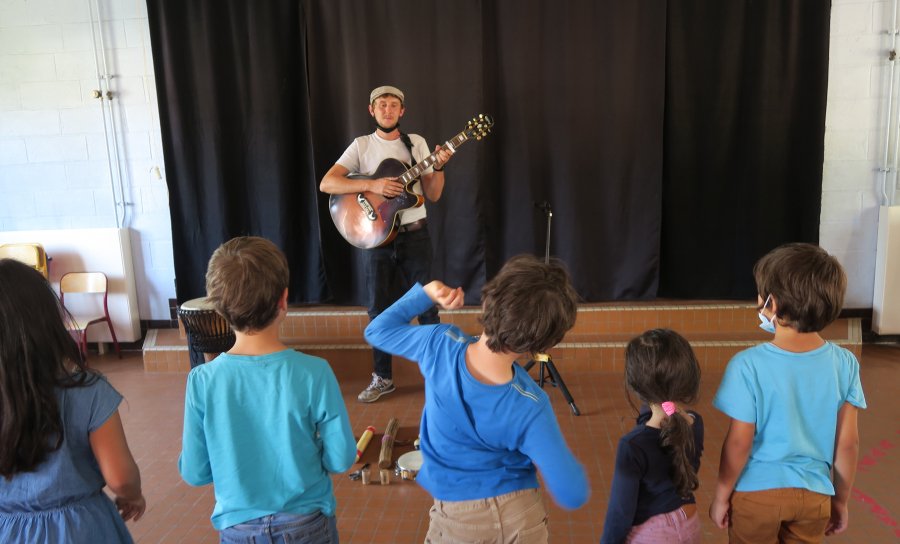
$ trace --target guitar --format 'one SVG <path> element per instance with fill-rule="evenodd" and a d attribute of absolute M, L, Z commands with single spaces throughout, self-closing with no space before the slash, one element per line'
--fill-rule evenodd
<path fill-rule="evenodd" d="M 437 150 L 411 168 L 397 159 L 389 158 L 381 162 L 376 170 L 371 176 L 357 175 L 348 175 L 349 179 L 377 179 L 385 177 L 395 177 L 406 187 L 398 197 L 386 198 L 379 194 L 367 192 L 331 195 L 329 199 L 329 212 L 340 234 L 354 246 L 365 249 L 375 248 L 391 243 L 398 233 L 400 211 L 421 206 L 424 202 L 424 197 L 414 192 L 411 188 L 424 171 L 437 162 Z M 482 113 L 468 122 L 464 130 L 446 142 L 443 147 L 448 148 L 452 151 L 470 139 L 480 140 L 488 134 L 493 124 L 491 117 Z"/>

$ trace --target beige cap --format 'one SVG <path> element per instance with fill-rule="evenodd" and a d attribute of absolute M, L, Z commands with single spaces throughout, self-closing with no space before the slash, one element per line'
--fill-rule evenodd
<path fill-rule="evenodd" d="M 401 103 L 404 103 L 404 93 L 396 87 L 392 86 L 381 86 L 374 89 L 370 94 L 370 105 L 378 98 L 384 95 L 388 94 L 393 95 L 400 99 Z"/>

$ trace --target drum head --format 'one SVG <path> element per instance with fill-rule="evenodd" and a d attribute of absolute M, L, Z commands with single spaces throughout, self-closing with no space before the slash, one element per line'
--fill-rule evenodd
<path fill-rule="evenodd" d="M 400 456 L 397 461 L 397 466 L 402 470 L 406 470 L 418 472 L 421 468 L 423 460 L 421 451 L 411 451 Z"/>

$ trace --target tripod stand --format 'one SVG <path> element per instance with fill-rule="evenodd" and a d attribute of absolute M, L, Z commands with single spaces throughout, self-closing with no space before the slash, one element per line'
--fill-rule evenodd
<path fill-rule="evenodd" d="M 527 373 L 536 363 L 540 363 L 539 374 L 539 385 L 542 389 L 545 382 L 549 382 L 553 386 L 559 388 L 575 416 L 580 415 L 580 412 L 561 375 L 552 360 L 551 355 L 544 353 L 534 353 L 533 358 L 526 363 L 523 368 Z M 550 237 L 552 217 L 552 211 L 549 202 L 545 201 L 535 206 L 543 211 L 547 219 L 546 230 L 545 255 L 545 263 L 549 263 L 550 251 Z"/>

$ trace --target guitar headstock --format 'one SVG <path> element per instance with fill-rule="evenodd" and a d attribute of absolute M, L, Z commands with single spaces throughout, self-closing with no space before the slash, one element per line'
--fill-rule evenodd
<path fill-rule="evenodd" d="M 485 114 L 480 114 L 468 121 L 464 132 L 469 138 L 473 138 L 479 140 L 487 136 L 494 123 L 491 117 Z"/>

